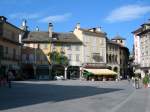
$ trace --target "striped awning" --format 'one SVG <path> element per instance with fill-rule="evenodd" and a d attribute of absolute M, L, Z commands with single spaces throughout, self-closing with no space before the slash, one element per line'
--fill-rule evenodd
<path fill-rule="evenodd" d="M 111 70 L 107 69 L 83 69 L 89 72 L 94 74 L 95 75 L 117 75 L 117 73 Z"/>

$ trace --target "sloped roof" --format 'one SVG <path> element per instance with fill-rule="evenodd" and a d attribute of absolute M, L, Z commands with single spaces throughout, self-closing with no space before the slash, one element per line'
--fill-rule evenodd
<path fill-rule="evenodd" d="M 50 42 L 50 38 L 48 32 L 40 32 L 36 31 L 38 32 L 27 32 L 26 36 L 25 37 L 22 41 L 25 42 Z"/>
<path fill-rule="evenodd" d="M 113 38 L 111 39 L 114 40 L 124 40 L 126 39 L 120 36 L 121 35 L 117 35 Z"/>
<path fill-rule="evenodd" d="M 114 41 L 107 39 L 107 43 L 110 44 L 118 45 L 120 48 L 122 45 Z"/>
<path fill-rule="evenodd" d="M 56 42 L 67 43 L 82 43 L 74 34 L 70 32 L 68 33 L 60 33 L 54 32 L 53 34 L 53 38 L 52 42 Z"/>
<path fill-rule="evenodd" d="M 142 27 L 139 28 L 132 32 L 133 33 L 138 33 L 142 32 Z"/>
<path fill-rule="evenodd" d="M 27 32 L 25 35 L 23 40 L 22 41 L 26 43 L 30 42 L 43 43 L 47 43 L 52 42 L 56 43 L 56 42 L 71 43 L 82 43 L 74 34 L 70 32 L 71 33 L 63 33 L 53 32 L 52 37 L 53 38 L 49 37 L 49 33 L 48 32 L 44 32 L 38 31 L 36 32 Z"/>
<path fill-rule="evenodd" d="M 146 25 L 150 25 L 150 18 L 148 21 L 141 25 L 141 26 Z"/>
<path fill-rule="evenodd" d="M 106 37 L 104 36 L 108 35 L 104 32 L 100 31 L 89 31 L 92 29 L 90 29 L 78 28 L 85 33 L 87 33 L 91 35 L 100 36 Z"/>

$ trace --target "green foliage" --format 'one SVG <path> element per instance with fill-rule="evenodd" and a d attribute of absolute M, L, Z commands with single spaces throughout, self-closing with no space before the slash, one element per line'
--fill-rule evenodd
<path fill-rule="evenodd" d="M 143 84 L 148 84 L 150 80 L 148 75 L 145 75 L 144 79 L 143 77 Z"/>
<path fill-rule="evenodd" d="M 51 61 L 52 64 L 60 64 L 66 66 L 69 64 L 69 60 L 68 59 L 64 54 L 63 52 L 60 53 L 56 51 L 52 51 L 54 52 L 49 53 L 49 57 Z"/>
<path fill-rule="evenodd" d="M 83 76 L 87 78 L 89 76 L 93 76 L 94 74 L 85 70 L 84 69 Z"/>

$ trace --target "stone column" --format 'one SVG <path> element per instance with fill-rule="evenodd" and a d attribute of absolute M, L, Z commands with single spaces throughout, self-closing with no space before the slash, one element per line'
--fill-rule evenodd
<path fill-rule="evenodd" d="M 80 78 L 81 80 L 83 76 L 82 75 L 83 70 L 82 72 L 83 68 L 84 67 L 80 67 Z"/>
<path fill-rule="evenodd" d="M 34 76 L 36 80 L 36 65 L 33 66 L 34 72 Z"/>
<path fill-rule="evenodd" d="M 64 78 L 67 79 L 67 67 L 65 67 L 65 71 L 64 75 L 65 73 Z"/>
<path fill-rule="evenodd" d="M 51 81 L 52 77 L 52 71 L 51 73 L 52 69 L 52 67 L 53 66 L 49 65 L 49 78 Z"/>

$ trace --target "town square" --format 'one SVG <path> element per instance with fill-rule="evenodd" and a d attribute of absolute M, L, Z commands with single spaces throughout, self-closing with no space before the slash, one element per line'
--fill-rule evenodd
<path fill-rule="evenodd" d="M 1 0 L 0 3 L 1 7 L 0 8 L 0 112 L 84 112 L 150 112 L 150 4 L 149 0 L 126 0 L 126 3 L 122 0 L 117 0 L 113 1 L 109 0 L 60 0 L 62 1 L 54 0 L 23 0 Z"/>
<path fill-rule="evenodd" d="M 0 99 L 1 99 L 0 105 L 0 110 L 3 112 L 61 112 L 96 112 L 140 112 L 144 111 L 145 112 L 149 112 L 150 108 L 150 89 L 142 88 L 140 86 L 140 89 L 136 89 L 130 84 L 126 81 L 116 82 L 112 81 L 108 82 L 93 82 L 74 80 L 64 81 L 58 80 L 60 81 L 51 81 L 53 82 L 47 81 L 32 81 L 14 82 L 11 89 L 7 88 L 1 88 L 2 92 L 1 93 Z"/>

